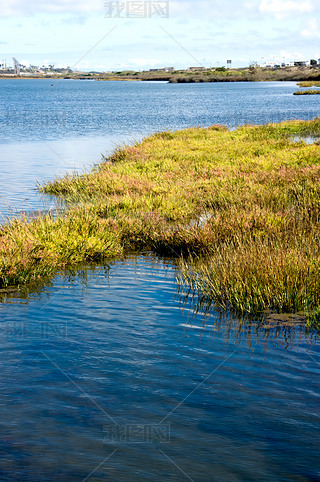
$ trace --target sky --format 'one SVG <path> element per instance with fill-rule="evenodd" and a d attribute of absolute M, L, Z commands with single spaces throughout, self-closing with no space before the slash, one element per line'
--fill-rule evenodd
<path fill-rule="evenodd" d="M 139 70 L 170 66 L 181 68 L 200 65 L 207 67 L 226 65 L 227 59 L 231 60 L 234 67 L 248 66 L 252 61 L 258 63 L 316 59 L 320 58 L 320 0 L 223 0 L 174 0 L 170 1 L 142 0 L 130 1 L 82 0 L 0 0 L 0 63 L 6 59 L 8 65 L 13 65 L 12 56 L 25 65 L 54 65 L 58 67 L 70 66 L 73 70 L 100 71 Z"/>

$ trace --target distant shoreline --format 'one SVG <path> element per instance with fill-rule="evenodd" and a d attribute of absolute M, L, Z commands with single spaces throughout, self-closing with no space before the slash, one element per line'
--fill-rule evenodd
<path fill-rule="evenodd" d="M 296 67 L 272 68 L 250 67 L 242 69 L 223 69 L 225 68 L 190 70 L 179 70 L 171 72 L 160 71 L 147 71 L 141 72 L 127 71 L 112 73 L 94 73 L 80 72 L 63 75 L 24 75 L 18 76 L 11 74 L 0 74 L 0 79 L 35 79 L 58 80 L 84 80 L 107 81 L 165 81 L 171 83 L 201 83 L 224 82 L 252 82 L 275 81 L 315 81 L 320 80 L 320 65 L 309 67 L 302 66 Z"/>

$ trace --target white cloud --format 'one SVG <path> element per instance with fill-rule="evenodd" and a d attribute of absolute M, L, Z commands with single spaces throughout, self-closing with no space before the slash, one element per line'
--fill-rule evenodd
<path fill-rule="evenodd" d="M 302 52 L 292 52 L 288 51 L 282 50 L 281 49 L 280 54 L 278 57 L 279 59 L 281 58 L 287 61 L 299 60 L 304 58 L 304 56 Z"/>
<path fill-rule="evenodd" d="M 129 60 L 129 64 L 133 65 L 137 65 L 140 67 L 144 67 L 148 65 L 155 66 L 161 63 L 159 60 L 152 59 L 138 58 L 134 58 Z"/>
<path fill-rule="evenodd" d="M 92 12 L 101 11 L 102 16 L 104 12 L 104 0 L 52 0 L 48 2 L 45 0 L 30 0 L 26 2 L 25 0 L 1 0 L 0 9 L 0 16 L 16 16 L 31 15 L 39 13 L 55 13 L 78 12 L 90 13 Z"/>
<path fill-rule="evenodd" d="M 274 53 L 273 54 L 269 53 L 263 60 L 267 62 L 280 62 L 285 61 L 285 62 L 304 59 L 304 57 L 303 53 L 299 52 L 294 52 L 286 51 L 282 49 L 280 52 Z"/>
<path fill-rule="evenodd" d="M 91 68 L 91 62 L 87 60 L 83 60 L 83 61 L 77 63 L 73 66 L 70 67 L 73 68 L 77 70 L 87 70 Z"/>
<path fill-rule="evenodd" d="M 30 0 L 1 0 L 0 7 L 0 16 L 8 16 L 33 15 L 39 13 L 72 13 L 76 14 L 101 12 L 102 17 L 107 13 L 107 7 L 104 5 L 112 0 Z M 222 4 L 220 0 L 199 0 L 195 2 L 194 0 L 170 0 L 169 7 L 169 17 L 178 20 L 202 18 L 215 18 L 223 16 L 231 17 L 242 16 L 247 8 L 247 0 L 230 0 Z M 127 0 L 119 0 L 124 2 Z M 145 0 L 137 0 L 142 2 Z M 249 6 L 253 5 L 249 2 Z"/>
<path fill-rule="evenodd" d="M 301 33 L 302 37 L 306 38 L 310 38 L 312 39 L 316 38 L 320 38 L 320 29 L 318 23 L 316 19 L 312 19 L 307 23 L 307 27 L 301 31 Z"/>
<path fill-rule="evenodd" d="M 254 4 L 252 0 L 229 0 L 225 2 L 221 2 L 221 0 L 170 0 L 169 8 L 170 14 L 170 18 L 183 21 L 187 20 L 206 19 L 217 20 L 221 18 L 232 19 L 245 16 L 249 16 L 254 7 Z"/>
<path fill-rule="evenodd" d="M 300 15 L 305 13 L 309 13 L 313 11 L 314 7 L 310 1 L 311 0 L 305 0 L 300 2 L 296 1 L 288 0 L 262 0 L 259 7 L 259 11 L 264 14 L 269 14 L 280 20 L 290 16 Z"/>

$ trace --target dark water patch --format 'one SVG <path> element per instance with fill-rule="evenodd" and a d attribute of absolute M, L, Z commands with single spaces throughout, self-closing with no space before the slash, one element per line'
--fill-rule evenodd
<path fill-rule="evenodd" d="M 0 354 L 0 385 L 3 402 L 0 406 L 0 420 L 2 431 L 2 455 L 0 466 L 2 480 L 116 480 L 122 481 L 161 480 L 254 480 L 316 480 L 320 475 L 318 468 L 319 446 L 319 385 L 320 363 L 319 342 L 290 328 L 290 342 L 283 346 L 284 336 L 265 329 L 265 336 L 230 316 L 230 324 L 228 330 L 217 312 L 195 312 L 191 302 L 180 303 L 175 280 L 175 268 L 172 261 L 148 257 L 138 257 L 111 264 L 102 269 L 84 269 L 80 275 L 70 274 L 70 281 L 60 276 L 33 297 L 26 297 L 23 303 L 0 305 L 1 325 Z"/>

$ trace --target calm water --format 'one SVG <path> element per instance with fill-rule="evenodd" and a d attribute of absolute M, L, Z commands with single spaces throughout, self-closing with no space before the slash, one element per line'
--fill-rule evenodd
<path fill-rule="evenodd" d="M 157 481 L 161 480 L 184 481 L 253 481 L 257 480 L 302 481 L 320 481 L 319 455 L 320 347 L 314 333 L 307 334 L 299 325 L 265 329 L 258 323 L 248 324 L 213 310 L 209 313 L 194 312 L 194 301 L 177 294 L 176 269 L 172 261 L 145 255 L 99 267 L 89 267 L 70 275 L 62 274 L 32 293 L 0 293 L 1 340 L 0 363 L 1 402 L 0 407 L 1 441 L 0 480 L 19 481 Z M 110 83 L 33 81 L 0 81 L 0 161 L 0 192 L 3 197 L 1 212 L 5 217 L 11 210 L 39 209 L 53 200 L 41 200 L 34 190 L 36 180 L 50 179 L 56 174 L 83 167 L 99 160 L 100 153 L 107 154 L 114 144 L 125 138 L 130 140 L 157 130 L 221 123 L 234 127 L 244 122 L 264 122 L 295 118 L 311 118 L 320 113 L 318 96 L 293 96 L 294 83 L 172 85 L 161 83 Z"/>
<path fill-rule="evenodd" d="M 245 123 L 262 123 L 285 120 L 293 118 L 310 119 L 320 113 L 320 100 L 318 96 L 292 96 L 297 87 L 295 82 L 288 82 L 193 84 L 170 84 L 162 82 L 112 82 L 32 80 L 0 80 L 0 212 L 3 216 L 23 210 L 50 208 L 54 200 L 47 198 L 43 201 L 35 191 L 36 181 L 43 182 L 65 172 L 80 171 L 101 160 L 101 154 L 108 155 L 116 145 L 124 141 L 133 141 L 153 132 L 168 129 L 178 129 L 195 125 L 204 126 L 220 123 L 232 128 Z"/>

